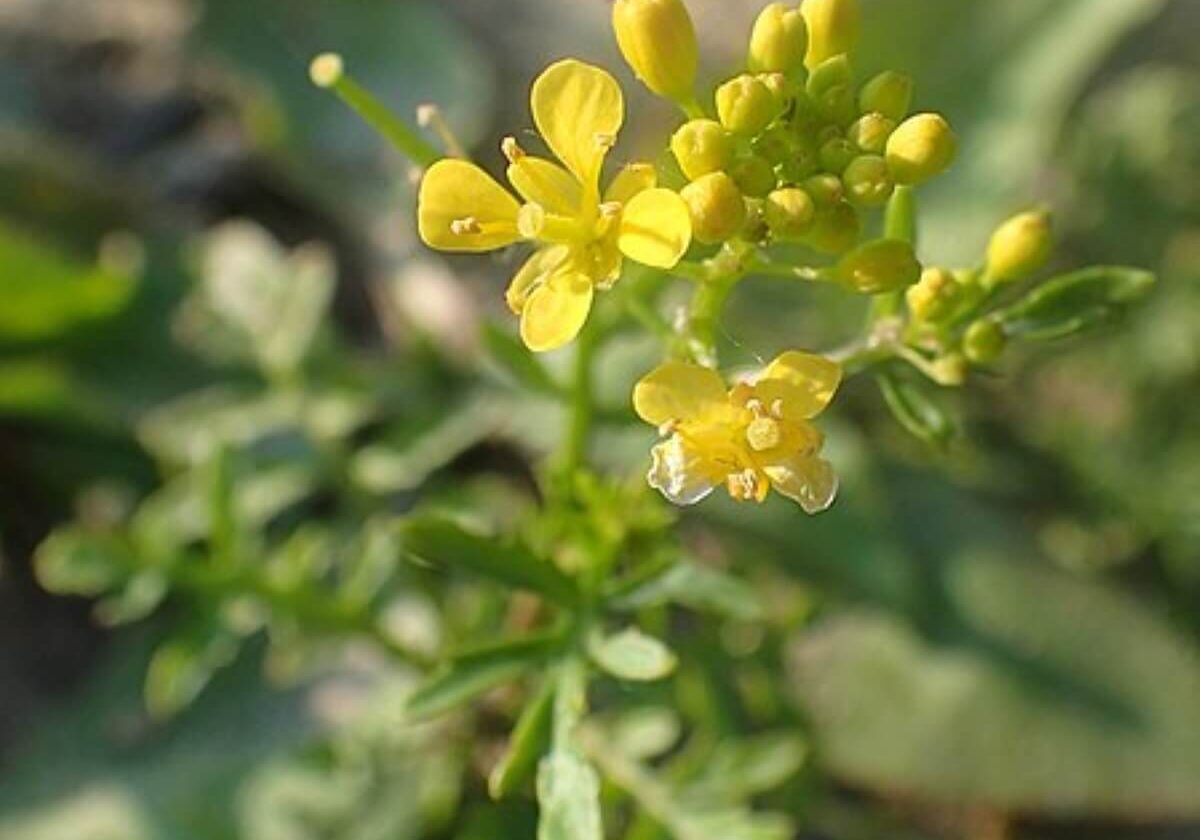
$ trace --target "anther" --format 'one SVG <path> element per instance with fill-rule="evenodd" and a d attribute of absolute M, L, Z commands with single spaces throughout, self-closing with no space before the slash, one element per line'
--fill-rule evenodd
<path fill-rule="evenodd" d="M 770 414 L 777 419 L 784 419 L 784 405 L 782 399 L 777 399 L 771 403 Z"/>
<path fill-rule="evenodd" d="M 531 202 L 522 206 L 519 211 L 517 224 L 519 233 L 526 239 L 536 239 L 544 230 L 546 223 L 546 213 L 544 208 L 539 204 Z"/>
<path fill-rule="evenodd" d="M 616 143 L 616 135 L 609 133 L 596 133 L 594 136 L 594 142 L 596 143 L 597 147 L 603 150 L 610 150 Z"/>
<path fill-rule="evenodd" d="M 461 219 L 456 219 L 451 222 L 450 227 L 451 232 L 456 236 L 477 235 L 482 233 L 482 229 L 477 219 L 473 217 L 466 217 Z"/>
<path fill-rule="evenodd" d="M 663 437 L 666 437 L 674 433 L 678 427 L 678 421 L 674 419 L 665 422 L 658 427 L 658 434 Z"/>
<path fill-rule="evenodd" d="M 600 204 L 599 209 L 600 214 L 607 218 L 615 218 L 621 214 L 623 206 L 620 202 L 611 201 Z"/>
<path fill-rule="evenodd" d="M 510 163 L 515 164 L 527 155 L 515 138 L 511 136 L 506 136 L 501 143 L 501 149 L 503 154 Z"/>

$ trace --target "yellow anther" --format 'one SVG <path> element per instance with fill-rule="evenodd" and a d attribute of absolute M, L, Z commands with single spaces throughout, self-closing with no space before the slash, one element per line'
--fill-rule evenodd
<path fill-rule="evenodd" d="M 776 399 L 771 405 L 770 410 L 770 414 L 777 419 L 783 419 L 784 411 L 784 404 L 782 399 Z"/>
<path fill-rule="evenodd" d="M 503 154 L 510 164 L 515 164 L 527 155 L 514 137 L 508 136 L 501 141 L 501 149 Z"/>
<path fill-rule="evenodd" d="M 612 148 L 616 145 L 616 136 L 610 133 L 596 133 L 594 136 L 594 141 L 597 147 L 602 150 L 608 150 Z"/>
<path fill-rule="evenodd" d="M 602 217 L 612 219 L 620 216 L 623 206 L 621 202 L 612 201 L 602 203 L 599 207 L 599 212 Z"/>
<path fill-rule="evenodd" d="M 747 442 L 755 452 L 763 452 L 779 446 L 782 441 L 782 431 L 778 422 L 774 419 L 764 416 L 759 416 L 748 425 L 746 433 Z"/>
<path fill-rule="evenodd" d="M 482 228 L 478 221 L 473 217 L 467 217 L 460 219 L 452 220 L 450 227 L 451 232 L 456 236 L 477 235 L 482 233 Z"/>

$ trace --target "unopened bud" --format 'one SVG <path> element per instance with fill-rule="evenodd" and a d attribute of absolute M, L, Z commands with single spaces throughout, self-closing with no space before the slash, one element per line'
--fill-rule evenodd
<path fill-rule="evenodd" d="M 856 206 L 868 208 L 883 206 L 893 194 L 895 187 L 890 171 L 884 159 L 876 155 L 865 155 L 854 158 L 844 170 L 842 177 L 847 199 Z"/>
<path fill-rule="evenodd" d="M 921 268 L 910 243 L 896 239 L 881 239 L 861 245 L 841 259 L 835 270 L 839 280 L 856 291 L 866 294 L 879 294 L 896 291 L 910 286 L 917 281 L 921 273 Z"/>
<path fill-rule="evenodd" d="M 738 233 L 746 219 L 745 201 L 740 191 L 730 176 L 723 172 L 715 172 L 703 176 L 682 189 L 680 194 L 688 206 L 691 218 L 694 238 L 702 244 L 716 244 L 726 241 Z"/>
<path fill-rule="evenodd" d="M 765 200 L 763 210 L 765 220 L 772 237 L 778 241 L 792 241 L 801 239 L 809 232 L 815 219 L 816 209 L 811 197 L 804 190 L 797 188 L 786 188 L 772 191 Z"/>
<path fill-rule="evenodd" d="M 679 101 L 691 100 L 698 66 L 698 46 L 694 26 L 685 6 L 680 0 L 616 0 L 613 9 L 613 27 L 620 50 L 637 77 L 655 94 Z"/>
<path fill-rule="evenodd" d="M 808 26 L 799 8 L 790 8 L 783 2 L 774 2 L 763 9 L 756 21 L 751 36 L 748 57 L 748 68 L 753 72 L 772 72 L 789 73 L 803 66 L 808 48 Z"/>
<path fill-rule="evenodd" d="M 857 0 L 804 0 L 801 10 L 808 26 L 809 40 L 805 64 L 811 70 L 829 58 L 841 54 L 849 54 L 854 49 L 858 38 L 860 15 Z"/>
<path fill-rule="evenodd" d="M 704 175 L 725 169 L 729 166 L 734 150 L 733 140 L 729 133 L 722 125 L 711 119 L 694 119 L 685 124 L 675 132 L 671 140 L 671 149 L 685 176 L 692 181 Z"/>
<path fill-rule="evenodd" d="M 939 114 L 927 113 L 914 116 L 901 123 L 889 138 L 886 149 L 886 158 L 896 184 L 917 185 L 925 182 L 946 170 L 954 159 L 957 149 L 956 136 L 946 120 Z"/>
<path fill-rule="evenodd" d="M 943 268 L 932 267 L 924 270 L 917 284 L 906 289 L 906 299 L 910 312 L 917 321 L 938 322 L 950 316 L 958 306 L 963 294 L 963 287 L 951 272 Z"/>
<path fill-rule="evenodd" d="M 837 175 L 841 175 L 849 165 L 858 155 L 858 150 L 849 140 L 843 137 L 834 137 L 825 142 L 820 149 L 819 156 L 820 165 L 825 172 Z"/>
<path fill-rule="evenodd" d="M 999 321 L 992 319 L 982 319 L 971 324 L 965 332 L 963 340 L 963 349 L 968 360 L 974 365 L 989 365 L 1000 358 L 1007 346 L 1008 339 L 1003 326 Z"/>
<path fill-rule="evenodd" d="M 951 353 L 935 359 L 930 363 L 930 375 L 936 383 L 944 387 L 959 387 L 965 383 L 969 370 L 969 364 L 962 354 L 956 353 Z"/>
<path fill-rule="evenodd" d="M 870 112 L 862 116 L 851 125 L 847 131 L 847 138 L 861 151 L 869 154 L 882 155 L 885 151 L 888 139 L 897 127 L 897 122 L 879 112 Z"/>
<path fill-rule="evenodd" d="M 804 240 L 805 244 L 818 252 L 833 255 L 845 253 L 855 246 L 862 234 L 862 221 L 854 207 L 842 201 L 823 208 L 818 203 L 818 210 L 812 226 Z"/>
<path fill-rule="evenodd" d="M 774 169 L 768 161 L 759 155 L 750 155 L 735 162 L 730 170 L 731 175 L 737 185 L 744 195 L 755 198 L 761 198 L 767 195 L 776 185 L 776 175 Z"/>
<path fill-rule="evenodd" d="M 1025 279 L 1043 267 L 1049 258 L 1053 245 L 1051 216 L 1045 211 L 1033 211 L 1020 214 L 1006 221 L 993 234 L 988 249 L 986 282 L 995 285 Z"/>
<path fill-rule="evenodd" d="M 779 116 L 783 105 L 774 91 L 759 77 L 743 74 L 718 87 L 716 94 L 716 103 L 718 115 L 722 124 L 731 131 L 748 136 L 758 135 Z"/>
<path fill-rule="evenodd" d="M 884 71 L 867 82 L 862 89 L 859 99 L 860 108 L 864 114 L 876 112 L 896 122 L 903 120 L 907 115 L 911 105 L 914 84 L 911 78 L 895 71 Z"/>
<path fill-rule="evenodd" d="M 844 198 L 844 188 L 842 182 L 838 177 L 827 174 L 820 174 L 812 177 L 804 181 L 802 185 L 818 207 L 830 207 L 842 202 Z"/>

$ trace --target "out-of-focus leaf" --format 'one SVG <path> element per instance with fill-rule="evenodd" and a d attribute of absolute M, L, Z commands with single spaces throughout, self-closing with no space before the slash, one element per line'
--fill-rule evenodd
<path fill-rule="evenodd" d="M 97 603 L 94 609 L 95 618 L 102 624 L 109 627 L 137 622 L 149 616 L 163 602 L 169 590 L 167 577 L 159 570 L 144 570 L 130 577 L 120 589 L 110 594 Z"/>
<path fill-rule="evenodd" d="M 421 719 L 436 716 L 464 703 L 492 688 L 515 679 L 531 669 L 543 663 L 561 642 L 557 636 L 538 635 L 516 639 L 458 654 L 414 691 L 408 700 L 406 708 L 411 719 Z"/>
<path fill-rule="evenodd" d="M 561 396 L 564 390 L 551 376 L 544 366 L 532 352 L 516 337 L 488 322 L 483 328 L 483 340 L 490 358 L 512 379 L 515 384 L 532 391 L 552 396 Z"/>
<path fill-rule="evenodd" d="M 589 654 L 598 665 L 612 675 L 624 680 L 639 681 L 654 681 L 665 678 L 673 672 L 677 663 L 676 655 L 662 642 L 632 627 L 607 637 L 595 636 L 589 643 Z"/>
<path fill-rule="evenodd" d="M 563 604 L 574 604 L 579 599 L 576 584 L 555 566 L 517 543 L 505 542 L 467 529 L 464 525 L 440 515 L 426 515 L 407 519 L 400 528 L 405 551 L 424 562 L 459 567 L 511 587 L 530 590 Z"/>
<path fill-rule="evenodd" d="M 744 621 L 760 620 L 764 614 L 761 602 L 753 588 L 743 581 L 722 571 L 688 562 L 682 562 L 672 565 L 663 573 L 614 598 L 609 604 L 619 609 L 633 610 L 670 603 L 677 603 L 695 610 Z"/>
<path fill-rule="evenodd" d="M 37 416 L 60 414 L 78 403 L 76 392 L 77 386 L 64 366 L 54 361 L 22 358 L 0 362 L 0 415 Z"/>
<path fill-rule="evenodd" d="M 155 652 L 148 667 L 145 683 L 145 700 L 148 711 L 157 718 L 167 718 L 177 713 L 193 701 L 210 681 L 215 671 L 232 663 L 238 649 L 236 642 L 219 629 L 206 628 L 193 634 L 181 636 L 163 643 Z"/>
<path fill-rule="evenodd" d="M 682 724 L 679 714 L 673 709 L 663 706 L 635 708 L 622 714 L 606 728 L 615 747 L 634 760 L 641 761 L 653 759 L 671 749 L 678 741 L 682 731 Z"/>
<path fill-rule="evenodd" d="M 1191 819 L 1200 813 L 1200 652 L 1137 603 L 1105 587 L 1023 563 L 978 557 L 957 563 L 948 574 L 947 593 L 968 632 L 947 647 L 932 647 L 892 617 L 869 613 L 844 615 L 800 639 L 793 658 L 796 692 L 811 714 L 822 759 L 838 777 L 858 785 L 931 801 L 982 802 L 1006 810 L 1160 820 Z"/>
<path fill-rule="evenodd" d="M 603 840 L 603 835 L 600 805 L 600 780 L 595 770 L 581 755 L 571 749 L 557 748 L 540 763 L 537 779 L 538 801 L 541 808 L 538 831 L 538 840 Z"/>
<path fill-rule="evenodd" d="M 741 740 L 732 740 L 721 743 L 706 762 L 703 775 L 688 786 L 686 796 L 691 801 L 711 807 L 714 802 L 742 802 L 754 796 L 776 789 L 799 771 L 804 764 L 808 751 L 805 740 L 796 732 L 772 732 Z"/>
<path fill-rule="evenodd" d="M 890 372 L 885 371 L 877 376 L 877 382 L 887 405 L 898 422 L 913 435 L 926 443 L 939 448 L 946 446 L 955 435 L 956 431 L 954 422 L 942 407 L 935 400 L 929 392 L 930 387 L 926 382 L 905 380 Z"/>
<path fill-rule="evenodd" d="M 494 768 L 488 779 L 488 789 L 492 799 L 499 800 L 510 796 L 529 780 L 533 778 L 539 761 L 549 748 L 551 741 L 555 688 L 553 680 L 546 679 L 537 694 L 528 702 L 511 734 L 506 752 Z"/>
<path fill-rule="evenodd" d="M 56 594 L 92 597 L 104 594 L 127 576 L 131 563 L 128 547 L 113 537 L 101 534 L 90 534 L 77 528 L 67 528 L 53 533 L 39 547 L 34 558 L 34 571 L 40 585 L 47 590 Z"/>
<path fill-rule="evenodd" d="M 1144 298 L 1155 285 L 1155 276 L 1149 272 L 1132 268 L 1114 266 L 1089 268 L 1049 280 L 1027 294 L 1018 302 L 993 314 L 1003 326 L 1006 334 L 1028 340 L 1050 340 L 1063 338 L 1112 321 L 1130 306 Z"/>

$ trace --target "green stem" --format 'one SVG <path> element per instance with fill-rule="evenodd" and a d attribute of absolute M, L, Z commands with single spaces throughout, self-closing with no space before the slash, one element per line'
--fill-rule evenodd
<path fill-rule="evenodd" d="M 593 317 L 584 328 L 576 342 L 567 425 L 562 451 L 562 467 L 565 474 L 569 475 L 585 465 L 588 445 L 594 417 L 593 384 L 593 364 L 599 338 L 598 318 Z"/>
<path fill-rule="evenodd" d="M 898 186 L 888 203 L 885 214 L 885 226 L 884 233 L 886 238 L 900 240 L 915 245 L 917 238 L 917 208 L 915 194 L 912 188 L 907 186 Z M 903 298 L 901 292 L 892 292 L 875 296 L 872 302 L 870 319 L 872 323 L 891 317 L 896 317 L 901 314 Z"/>

